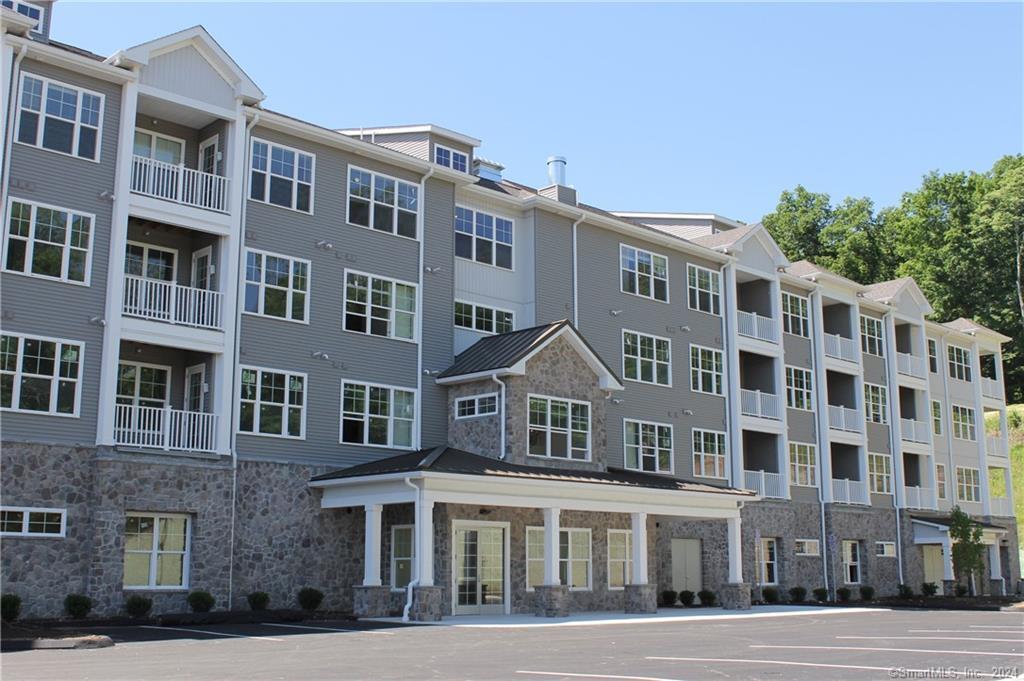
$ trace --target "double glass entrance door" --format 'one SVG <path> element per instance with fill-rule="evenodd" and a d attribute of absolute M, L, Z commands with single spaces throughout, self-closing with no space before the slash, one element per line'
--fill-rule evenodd
<path fill-rule="evenodd" d="M 506 612 L 505 558 L 506 528 L 495 526 L 467 526 L 454 528 L 453 584 L 453 613 L 457 615 L 464 614 L 498 614 Z"/>

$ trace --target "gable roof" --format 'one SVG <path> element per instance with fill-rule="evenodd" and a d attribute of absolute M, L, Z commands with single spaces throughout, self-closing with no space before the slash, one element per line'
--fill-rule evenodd
<path fill-rule="evenodd" d="M 711 234 L 691 239 L 693 242 L 708 248 L 719 249 L 732 246 L 750 234 L 755 226 L 751 225 L 728 230 L 724 230 Z"/>
<path fill-rule="evenodd" d="M 953 330 L 972 335 L 979 331 L 985 334 L 997 338 L 1002 342 L 1009 342 L 1011 338 L 982 325 L 974 320 L 962 317 L 951 321 L 942 323 L 942 326 Z"/>
<path fill-rule="evenodd" d="M 733 229 L 726 230 L 692 239 L 694 243 L 713 249 L 738 254 L 742 252 L 743 245 L 751 239 L 756 239 L 761 244 L 777 267 L 785 267 L 790 264 L 789 260 L 761 222 Z"/>
<path fill-rule="evenodd" d="M 438 375 L 437 382 L 441 384 L 459 383 L 484 377 L 489 374 L 524 375 L 526 362 L 557 338 L 565 338 L 597 375 L 602 388 L 608 390 L 624 390 L 618 378 L 568 320 L 561 320 L 553 323 L 482 338 L 457 356 L 453 365 Z"/>
<path fill-rule="evenodd" d="M 925 315 L 931 314 L 933 309 L 923 292 L 912 277 L 904 277 L 876 283 L 865 286 L 864 297 L 883 303 L 887 303 L 899 297 L 904 293 L 909 293 Z"/>
<path fill-rule="evenodd" d="M 847 278 L 818 265 L 811 261 L 804 259 L 789 264 L 786 269 L 789 274 L 812 281 L 815 281 L 818 277 L 823 277 L 835 284 L 838 284 L 861 292 L 866 288 L 863 284 Z"/>

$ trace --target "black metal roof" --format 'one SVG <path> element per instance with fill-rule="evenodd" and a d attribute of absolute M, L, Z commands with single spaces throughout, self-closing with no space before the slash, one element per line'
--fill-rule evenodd
<path fill-rule="evenodd" d="M 911 513 L 911 519 L 942 526 L 948 528 L 951 524 L 951 518 L 947 515 L 920 513 Z M 1006 530 L 1007 527 L 987 522 L 972 518 L 975 524 L 983 528 L 998 530 Z"/>

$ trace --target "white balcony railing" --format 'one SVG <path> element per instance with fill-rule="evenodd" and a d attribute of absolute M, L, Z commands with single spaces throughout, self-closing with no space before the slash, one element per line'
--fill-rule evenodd
<path fill-rule="evenodd" d="M 756 492 L 759 496 L 774 498 L 785 498 L 785 493 L 782 476 L 781 474 L 768 472 L 761 470 L 744 470 L 744 483 L 745 489 Z"/>
<path fill-rule="evenodd" d="M 770 317 L 763 316 L 756 313 L 737 310 L 738 326 L 738 331 L 740 335 L 767 341 L 772 342 L 778 342 L 778 325 L 776 320 Z"/>
<path fill-rule="evenodd" d="M 838 405 L 828 405 L 829 427 L 833 429 L 858 433 L 863 432 L 863 420 L 858 410 Z"/>
<path fill-rule="evenodd" d="M 141 156 L 133 156 L 131 186 L 133 192 L 190 206 L 224 213 L 228 212 L 229 179 L 225 177 L 188 168 L 180 164 L 172 164 Z"/>
<path fill-rule="evenodd" d="M 1014 510 L 1010 498 L 1004 496 L 1000 497 L 994 496 L 990 496 L 990 515 L 1000 517 L 1014 517 Z"/>
<path fill-rule="evenodd" d="M 743 415 L 774 419 L 781 419 L 781 403 L 778 395 L 771 393 L 766 393 L 759 390 L 751 390 L 741 389 L 741 412 Z"/>
<path fill-rule="evenodd" d="M 222 296 L 220 292 L 185 286 L 172 282 L 144 278 L 134 275 L 125 275 L 124 286 L 123 313 L 130 316 L 189 326 L 221 330 L 221 321 Z"/>
<path fill-rule="evenodd" d="M 115 411 L 115 443 L 133 447 L 215 453 L 216 414 L 179 410 L 168 407 L 153 407 L 118 404 Z"/>
<path fill-rule="evenodd" d="M 998 400 L 1005 400 L 1002 382 L 998 380 L 985 377 L 981 377 L 981 387 L 983 396 L 992 398 Z"/>
<path fill-rule="evenodd" d="M 897 372 L 901 374 L 921 378 L 926 376 L 924 359 L 907 353 L 897 352 Z"/>
<path fill-rule="evenodd" d="M 824 349 L 827 356 L 853 362 L 857 362 L 857 349 L 853 339 L 847 338 L 837 334 L 828 334 L 826 333 L 824 337 Z"/>
<path fill-rule="evenodd" d="M 905 441 L 920 443 L 927 443 L 930 441 L 929 434 L 929 423 L 924 421 L 918 421 L 911 419 L 900 418 L 901 428 L 901 439 Z"/>
<path fill-rule="evenodd" d="M 844 479 L 833 479 L 832 483 L 833 501 L 838 503 L 861 504 L 869 504 L 869 497 L 866 482 Z"/>
<path fill-rule="evenodd" d="M 922 510 L 935 508 L 935 498 L 934 489 L 915 486 L 904 486 L 904 507 L 912 509 L 920 509 Z"/>
<path fill-rule="evenodd" d="M 988 456 L 1007 457 L 1007 452 L 1004 439 L 1001 434 L 994 435 L 986 435 L 986 453 Z"/>

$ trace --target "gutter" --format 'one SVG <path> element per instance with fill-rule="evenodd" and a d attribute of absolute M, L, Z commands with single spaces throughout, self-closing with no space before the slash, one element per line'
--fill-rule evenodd
<path fill-rule="evenodd" d="M 492 380 L 500 386 L 501 411 L 500 416 L 500 448 L 499 459 L 503 461 L 506 457 L 506 406 L 505 402 L 506 398 L 506 384 L 497 377 L 497 373 L 491 375 Z"/>
<path fill-rule="evenodd" d="M 417 425 L 416 440 L 416 448 L 420 448 L 422 444 L 422 430 L 423 378 L 424 374 L 423 361 L 423 322 L 424 316 L 423 303 L 425 244 L 426 237 L 425 218 L 426 183 L 436 172 L 436 167 L 430 167 L 419 183 L 418 215 L 420 227 L 418 250 L 418 267 L 416 297 L 417 333 L 417 397 L 415 405 L 415 421 Z"/>
<path fill-rule="evenodd" d="M 818 358 L 819 335 L 812 321 L 810 334 L 812 365 L 812 374 L 814 383 L 815 415 L 815 428 L 818 433 L 818 489 L 821 538 L 819 548 L 821 558 L 823 585 L 827 592 L 830 588 L 828 573 L 828 539 L 826 530 L 824 490 L 825 483 L 831 485 L 831 465 L 828 482 L 822 477 L 823 467 L 821 463 L 825 456 L 831 456 L 830 443 L 827 430 L 822 433 L 821 422 L 822 409 L 827 410 L 827 399 L 823 403 L 822 396 L 826 386 L 819 385 L 818 374 L 819 365 Z M 821 295 L 821 287 L 815 283 L 815 288 L 811 292 L 809 298 L 810 313 L 814 313 L 820 306 L 814 303 L 819 300 Z"/>
<path fill-rule="evenodd" d="M 406 603 L 403 609 L 402 621 L 406 623 L 410 621 L 409 616 L 413 600 L 413 590 L 420 584 L 419 565 L 418 560 L 420 559 L 421 551 L 418 527 L 414 527 L 413 547 L 414 563 L 414 577 L 407 586 L 407 592 Z M 418 509 L 422 501 L 422 489 L 413 483 L 411 477 L 406 476 L 403 480 L 404 483 L 416 491 L 416 500 L 414 509 Z"/>

